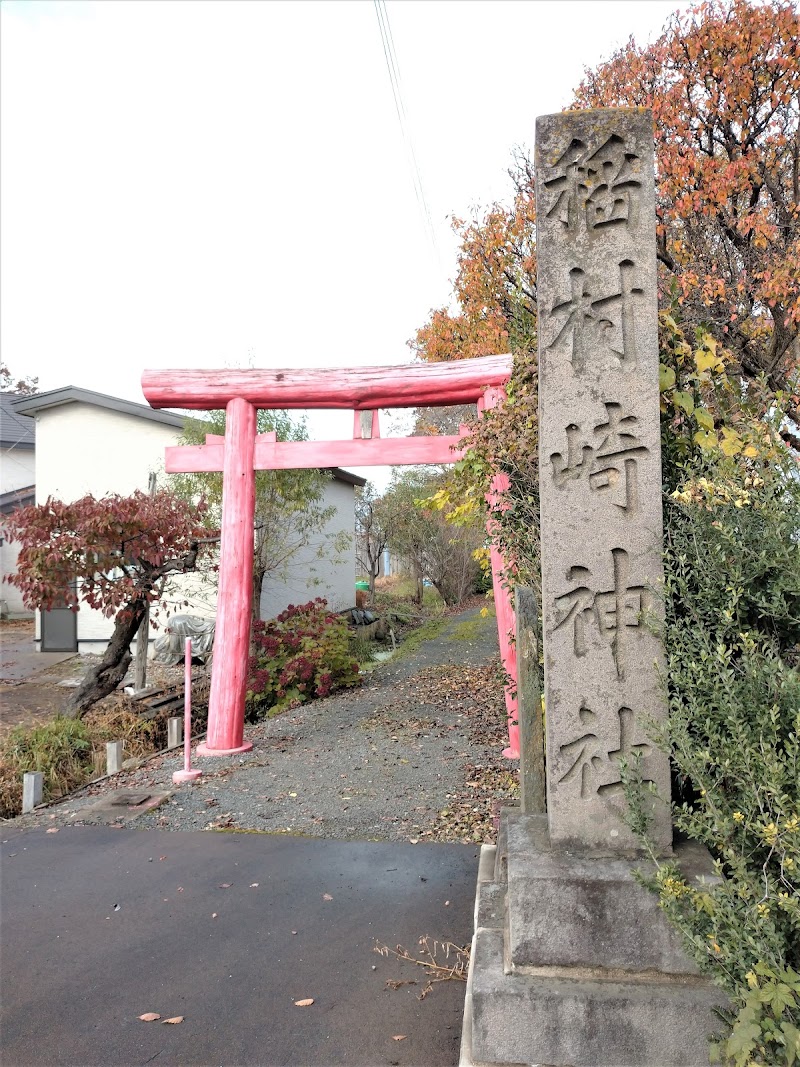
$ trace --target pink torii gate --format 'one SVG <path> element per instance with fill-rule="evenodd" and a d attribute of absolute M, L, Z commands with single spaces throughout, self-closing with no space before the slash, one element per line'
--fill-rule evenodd
<path fill-rule="evenodd" d="M 207 739 L 198 752 L 216 756 L 245 752 L 253 746 L 243 738 L 251 609 L 256 470 L 385 465 L 450 464 L 462 457 L 461 435 L 399 438 L 379 438 L 378 408 L 445 406 L 476 402 L 480 412 L 498 404 L 505 395 L 504 386 L 511 374 L 512 356 L 500 355 L 453 362 L 385 367 L 314 370 L 146 370 L 142 376 L 142 391 L 152 408 L 226 409 L 226 435 L 207 435 L 205 445 L 166 448 L 167 473 L 223 472 L 219 591 Z M 256 434 L 256 409 L 353 409 L 355 437 L 348 441 L 308 442 L 278 442 L 274 433 Z M 491 560 L 501 658 L 511 682 L 505 690 L 510 745 L 503 754 L 512 759 L 519 756 L 516 689 L 516 652 L 513 638 L 514 616 L 509 591 L 502 584 L 503 557 L 492 547 Z M 489 502 L 494 505 L 498 494 L 508 488 L 508 477 L 500 472 L 493 479 Z M 366 411 L 372 414 L 365 427 L 362 416 Z"/>

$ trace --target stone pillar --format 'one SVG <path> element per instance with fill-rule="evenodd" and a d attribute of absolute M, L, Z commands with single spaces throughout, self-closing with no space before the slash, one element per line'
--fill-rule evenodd
<path fill-rule="evenodd" d="M 651 114 L 645 110 L 567 112 L 538 120 L 536 150 L 540 415 L 540 487 L 543 575 L 542 602 L 546 705 L 546 814 L 529 795 L 535 782 L 536 717 L 528 713 L 538 696 L 535 672 L 520 670 L 524 810 L 503 812 L 495 857 L 495 881 L 479 884 L 467 998 L 469 1062 L 492 1067 L 544 1064 L 561 1067 L 695 1067 L 708 1063 L 708 1040 L 726 999 L 686 955 L 656 898 L 637 882 L 636 870 L 649 866 L 624 823 L 620 760 L 641 755 L 643 772 L 665 799 L 654 806 L 653 838 L 664 853 L 671 853 L 668 759 L 649 740 L 646 722 L 667 715 L 659 671 L 662 660 L 658 631 L 662 561 L 653 149 Z M 716 878 L 711 858 L 696 842 L 678 844 L 674 857 L 685 878 L 709 885 Z M 519 656 L 526 663 L 525 635 L 535 630 L 535 606 L 522 597 Z"/>
<path fill-rule="evenodd" d="M 665 718 L 666 704 L 661 680 L 660 591 L 663 584 L 653 134 L 650 111 L 613 109 L 564 113 L 537 119 L 536 168 L 540 413 L 539 433 L 547 767 L 547 811 L 552 846 L 629 850 L 638 845 L 620 817 L 624 806 L 619 767 L 620 759 L 642 756 L 644 775 L 669 799 L 669 759 L 649 742 L 645 721 Z M 672 845 L 668 805 L 654 802 L 653 838 L 666 854 Z"/>
<path fill-rule="evenodd" d="M 25 814 L 33 811 L 35 807 L 42 803 L 43 793 L 43 772 L 28 772 L 23 775 L 22 813 Z"/>
<path fill-rule="evenodd" d="M 116 774 L 122 770 L 123 749 L 124 745 L 123 739 L 118 741 L 110 742 L 106 742 L 106 771 L 107 775 Z"/>
<path fill-rule="evenodd" d="M 183 728 L 184 724 L 182 718 L 178 716 L 169 717 L 167 724 L 168 728 L 168 733 L 167 746 L 169 749 L 176 748 L 182 745 L 183 741 Z"/>
<path fill-rule="evenodd" d="M 526 814 L 545 813 L 545 769 L 543 735 L 543 723 L 539 675 L 537 629 L 538 613 L 535 593 L 532 589 L 518 585 L 515 591 L 516 609 L 517 677 L 517 693 L 520 745 L 520 810 Z"/>

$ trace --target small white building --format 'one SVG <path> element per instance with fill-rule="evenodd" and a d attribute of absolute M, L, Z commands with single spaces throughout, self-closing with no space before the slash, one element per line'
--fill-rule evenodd
<path fill-rule="evenodd" d="M 15 572 L 20 546 L 3 536 L 2 517 L 18 508 L 35 502 L 35 425 L 15 411 L 11 403 L 21 395 L 13 392 L 0 392 L 0 617 L 15 618 L 30 618 L 33 613 L 23 604 L 20 592 L 6 581 L 7 576 Z"/>
<path fill-rule="evenodd" d="M 282 574 L 265 576 L 260 605 L 261 619 L 272 619 L 291 603 L 297 605 L 318 597 L 324 597 L 335 612 L 354 606 L 355 602 L 356 561 L 355 542 L 355 488 L 365 485 L 366 479 L 339 468 L 330 468 L 331 480 L 325 485 L 325 495 L 320 505 L 325 510 L 332 510 L 331 516 L 320 530 L 316 532 L 306 545 L 299 548 Z"/>
<path fill-rule="evenodd" d="M 90 494 L 98 498 L 113 493 L 127 495 L 138 489 L 146 492 L 151 472 L 164 484 L 165 447 L 177 444 L 184 424 L 183 416 L 70 385 L 58 390 L 13 399 L 14 414 L 35 421 L 35 471 L 36 503 L 43 503 L 49 497 L 69 501 Z M 272 618 L 291 603 L 301 603 L 318 596 L 325 597 L 335 611 L 351 606 L 355 598 L 354 492 L 365 480 L 337 468 L 332 470 L 322 507 L 333 507 L 332 517 L 311 543 L 299 549 L 280 576 L 266 579 L 261 600 L 261 617 Z M 77 613 L 62 608 L 37 614 L 36 647 L 42 651 L 69 650 L 100 652 L 111 635 L 113 623 L 99 612 L 82 605 Z M 193 574 L 180 579 L 180 597 L 191 602 L 181 612 L 208 617 L 215 615 L 215 589 L 201 586 Z M 327 550 L 335 541 L 338 551 Z"/>

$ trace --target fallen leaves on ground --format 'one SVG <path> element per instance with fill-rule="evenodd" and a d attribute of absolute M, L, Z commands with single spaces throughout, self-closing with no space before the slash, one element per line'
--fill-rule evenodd
<path fill-rule="evenodd" d="M 331 901 L 333 900 L 333 896 L 327 893 L 324 893 L 322 897 L 323 900 L 327 901 Z"/>
<path fill-rule="evenodd" d="M 219 816 L 205 827 L 206 830 L 212 830 L 229 829 L 235 826 L 235 820 L 232 812 L 228 812 Z"/>
<path fill-rule="evenodd" d="M 314 998 L 306 998 L 294 1002 L 295 1006 L 302 1007 L 310 1006 L 314 1004 Z"/>
<path fill-rule="evenodd" d="M 143 1014 L 138 1017 L 141 1021 L 149 1022 L 158 1020 L 161 1018 L 160 1014 L 153 1012 L 148 1012 Z"/>
<path fill-rule="evenodd" d="M 163 1020 L 163 1024 L 172 1024 L 174 1025 L 182 1023 L 184 1020 L 184 1016 L 176 1016 Z"/>
<path fill-rule="evenodd" d="M 434 817 L 432 825 L 405 823 L 407 839 L 414 843 L 422 839 L 434 841 L 471 843 L 495 841 L 500 807 L 519 798 L 518 763 L 506 759 L 501 752 L 509 742 L 502 673 L 498 658 L 481 666 L 447 664 L 422 669 L 409 683 L 395 687 L 395 699 L 379 708 L 359 725 L 367 729 L 382 728 L 396 738 L 433 733 L 443 737 L 451 731 L 455 743 L 459 735 L 452 728 L 454 715 L 472 748 L 472 762 L 466 764 L 464 780 L 448 797 L 447 805 Z M 419 715 L 422 704 L 434 717 Z"/>
<path fill-rule="evenodd" d="M 396 1041 L 400 1041 L 405 1040 L 407 1035 L 393 1035 L 392 1040 Z"/>

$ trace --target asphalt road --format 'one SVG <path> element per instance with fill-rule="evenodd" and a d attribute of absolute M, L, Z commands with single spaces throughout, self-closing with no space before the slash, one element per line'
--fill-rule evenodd
<path fill-rule="evenodd" d="M 65 827 L 52 834 L 40 830 L 7 832 L 2 842 L 2 964 L 0 992 L 3 1065 L 118 1067 L 151 1064 L 280 1067 L 331 1067 L 337 1065 L 438 1067 L 457 1064 L 465 987 L 460 981 L 441 982 L 420 1002 L 425 976 L 421 968 L 373 953 L 374 940 L 415 950 L 420 936 L 469 944 L 479 848 L 473 846 L 330 841 L 267 834 L 129 831 L 98 827 Z M 138 1020 L 145 1011 L 185 1020 L 175 1025 Z M 416 980 L 418 984 L 386 989 L 387 980 Z M 313 997 L 313 1005 L 297 1008 L 295 1001 Z"/>

